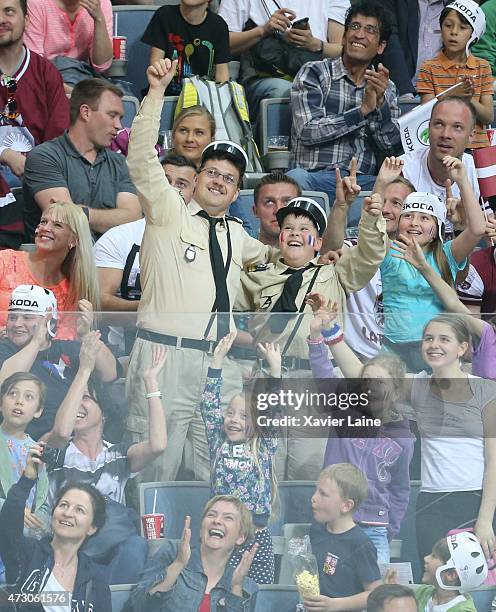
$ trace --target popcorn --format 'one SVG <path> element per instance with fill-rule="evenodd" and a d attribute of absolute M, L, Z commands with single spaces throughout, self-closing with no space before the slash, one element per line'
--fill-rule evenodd
<path fill-rule="evenodd" d="M 309 597 L 316 597 L 320 595 L 319 579 L 317 574 L 313 574 L 307 570 L 305 570 L 295 575 L 296 584 L 299 592 L 302 598 L 305 599 Z"/>

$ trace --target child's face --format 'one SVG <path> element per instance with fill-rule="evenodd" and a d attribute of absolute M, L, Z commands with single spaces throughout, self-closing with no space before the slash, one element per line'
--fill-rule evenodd
<path fill-rule="evenodd" d="M 439 322 L 430 322 L 426 328 L 423 336 L 421 350 L 424 361 L 433 369 L 439 368 L 443 366 L 448 366 L 456 362 L 463 356 L 467 349 L 467 342 L 460 343 L 451 327 L 445 323 Z"/>
<path fill-rule="evenodd" d="M 343 498 L 338 486 L 334 480 L 327 477 L 320 477 L 316 484 L 316 490 L 311 500 L 313 514 L 316 521 L 320 523 L 331 523 L 342 517 L 345 514 L 349 513 L 353 506 L 352 502 Z"/>
<path fill-rule="evenodd" d="M 322 243 L 314 224 L 311 219 L 305 216 L 296 216 L 293 214 L 288 214 L 283 220 L 279 237 L 281 255 L 286 265 L 293 267 L 302 267 L 315 257 L 315 253 L 320 250 Z"/>
<path fill-rule="evenodd" d="M 237 394 L 231 401 L 224 415 L 224 430 L 227 437 L 231 442 L 241 442 L 247 439 L 247 427 L 250 422 L 249 415 L 247 412 L 244 398 Z"/>
<path fill-rule="evenodd" d="M 467 44 L 472 34 L 473 30 L 471 26 L 465 21 L 461 17 L 457 10 L 450 10 L 441 26 L 441 33 L 443 45 L 447 52 L 455 53 L 464 52 Z"/>
<path fill-rule="evenodd" d="M 437 586 L 436 571 L 440 566 L 444 565 L 444 562 L 432 553 L 424 557 L 424 572 L 422 578 L 422 583 L 430 585 Z"/>
<path fill-rule="evenodd" d="M 40 406 L 40 391 L 38 385 L 32 381 L 17 381 L 9 390 L 2 400 L 1 409 L 3 417 L 3 428 L 9 430 L 13 430 L 24 431 L 27 426 L 34 418 L 38 418 L 41 414 L 42 410 Z"/>
<path fill-rule="evenodd" d="M 386 402 L 391 402 L 395 395 L 395 387 L 391 375 L 386 368 L 371 363 L 364 368 L 362 378 L 367 387 L 370 404 L 369 405 L 373 411 L 377 410 L 382 411 Z"/>
<path fill-rule="evenodd" d="M 438 234 L 436 219 L 431 215 L 418 212 L 406 212 L 401 215 L 398 227 L 398 233 L 405 234 L 410 238 L 414 238 L 420 246 L 424 246 L 430 243 Z"/>

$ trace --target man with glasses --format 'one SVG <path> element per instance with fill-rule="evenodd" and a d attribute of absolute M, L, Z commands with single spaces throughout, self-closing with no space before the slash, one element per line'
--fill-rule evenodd
<path fill-rule="evenodd" d="M 381 5 L 371 0 L 361 0 L 353 5 L 346 15 L 342 57 L 334 60 L 326 59 L 305 64 L 294 80 L 291 95 L 292 119 L 292 169 L 288 174 L 298 182 L 303 190 L 327 191 L 330 202 L 334 202 L 336 185 L 335 168 L 339 167 L 343 176 L 348 173 L 352 157 L 357 157 L 357 183 L 365 190 L 372 190 L 378 168 L 378 154 L 390 155 L 401 152 L 400 134 L 396 120 L 399 115 L 395 86 L 389 79 L 387 69 L 380 63 L 376 69 L 372 64 L 375 58 L 384 51 L 391 31 L 391 26 L 387 15 Z M 348 221 L 349 225 L 357 225 L 361 210 L 352 208 Z"/>
<path fill-rule="evenodd" d="M 210 144 L 203 151 L 193 200 L 186 206 L 179 192 L 171 186 L 161 168 L 154 149 L 158 134 L 164 92 L 173 77 L 177 62 L 162 58 L 147 69 L 150 89 L 132 126 L 128 158 L 129 169 L 137 188 L 146 219 L 146 227 L 140 255 L 142 293 L 138 310 L 138 331 L 127 375 L 127 391 L 130 409 L 127 425 L 133 441 L 143 441 L 147 430 L 147 399 L 142 380 L 142 367 L 150 361 L 153 342 L 168 346 L 168 357 L 159 382 L 161 391 L 165 393 L 169 441 L 166 452 L 146 471 L 145 480 L 174 480 L 180 467 L 186 440 L 192 442 L 192 452 L 187 455 L 195 478 L 206 481 L 210 478 L 209 458 L 204 425 L 199 413 L 199 406 L 213 349 L 217 340 L 235 327 L 229 314 L 240 286 L 241 269 L 245 266 L 266 261 L 275 254 L 275 250 L 250 237 L 237 220 L 226 215 L 229 206 L 238 195 L 246 164 L 246 154 L 237 144 L 221 140 Z M 241 390 L 241 376 L 234 364 L 227 358 L 223 372 L 223 396 L 226 400 Z"/>

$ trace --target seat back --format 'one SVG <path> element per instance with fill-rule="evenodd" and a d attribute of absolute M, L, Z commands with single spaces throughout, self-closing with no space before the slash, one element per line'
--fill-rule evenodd
<path fill-rule="evenodd" d="M 124 111 L 124 115 L 121 121 L 122 127 L 126 128 L 130 128 L 134 119 L 134 118 L 138 111 L 139 107 L 139 102 L 137 98 L 133 96 L 123 96 L 122 100 Z"/>
<path fill-rule="evenodd" d="M 290 109 L 289 98 L 274 98 L 262 100 L 260 108 L 261 124 L 261 135 L 260 150 L 263 158 L 268 152 L 268 137 L 273 136 L 290 136 L 291 128 L 291 113 Z"/>
<path fill-rule="evenodd" d="M 135 585 L 133 584 L 120 584 L 118 585 L 112 585 L 110 586 L 112 606 L 112 612 L 120 612 L 123 608 L 129 597 L 131 591 Z"/>
<path fill-rule="evenodd" d="M 256 603 L 255 612 L 293 612 L 299 602 L 299 595 L 296 586 L 286 585 L 259 585 L 259 589 Z"/>
<path fill-rule="evenodd" d="M 114 32 L 118 35 L 127 37 L 127 51 L 126 55 L 127 61 L 127 75 L 125 79 L 131 82 L 133 92 L 136 97 L 141 98 L 141 92 L 147 85 L 146 70 L 149 64 L 150 54 L 151 47 L 141 42 L 141 38 L 153 14 L 157 8 L 156 6 L 147 6 L 143 5 L 135 6 L 130 5 L 128 6 L 113 6 L 114 22 Z"/>
<path fill-rule="evenodd" d="M 161 115 L 160 126 L 160 131 L 172 130 L 174 119 L 174 115 L 178 99 L 178 96 L 165 96 Z"/>
<path fill-rule="evenodd" d="M 140 508 L 140 515 L 152 513 L 155 500 L 155 512 L 165 514 L 165 536 L 170 539 L 180 539 L 182 535 L 184 520 L 187 515 L 191 516 L 191 524 L 192 534 L 191 543 L 193 547 L 198 544 L 202 510 L 210 497 L 210 483 L 190 481 L 185 482 L 176 481 L 172 482 L 143 483 L 139 484 Z"/>

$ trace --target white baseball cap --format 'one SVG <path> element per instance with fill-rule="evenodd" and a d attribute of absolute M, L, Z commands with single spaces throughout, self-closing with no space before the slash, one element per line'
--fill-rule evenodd
<path fill-rule="evenodd" d="M 436 218 L 438 222 L 438 228 L 439 238 L 443 240 L 443 229 L 446 222 L 446 206 L 436 195 L 426 192 L 412 192 L 405 198 L 401 215 L 402 215 L 408 212 L 419 212 L 424 214 L 428 214 Z"/>

